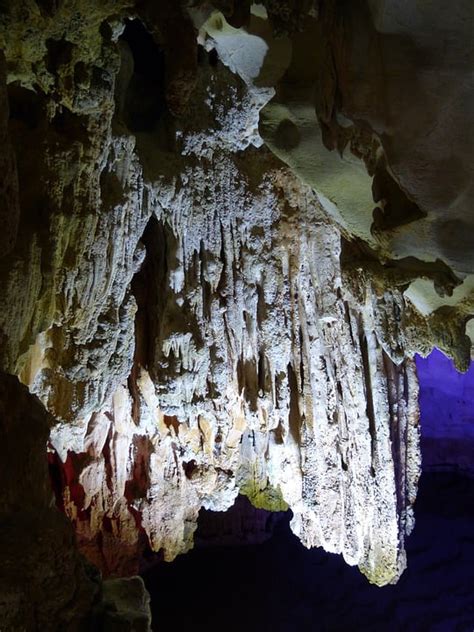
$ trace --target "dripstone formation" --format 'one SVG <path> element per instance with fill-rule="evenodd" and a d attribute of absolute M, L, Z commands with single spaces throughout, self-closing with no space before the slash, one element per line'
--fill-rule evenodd
<path fill-rule="evenodd" d="M 2 432 L 21 444 L 23 416 L 32 433 L 40 432 L 37 417 L 48 415 L 42 438 L 22 453 L 22 463 L 49 463 L 56 503 L 73 525 L 77 545 L 68 534 L 71 559 L 82 569 L 89 568 L 75 547 L 107 575 L 134 575 L 144 551 L 150 549 L 169 561 L 191 549 L 200 508 L 225 511 L 241 493 L 258 508 L 293 511 L 292 529 L 305 545 L 339 553 L 377 585 L 396 582 L 406 565 L 404 542 L 414 523 L 413 509 L 420 466 L 417 380 L 413 353 L 427 354 L 435 344 L 465 369 L 469 363 L 472 265 L 448 240 L 471 221 L 465 206 L 473 163 L 463 139 L 453 133 L 453 152 L 462 139 L 456 183 L 438 182 L 438 145 L 447 129 L 458 130 L 464 123 L 463 105 L 473 87 L 452 85 L 449 126 L 437 122 L 448 106 L 442 93 L 423 111 L 431 68 L 447 67 L 437 39 L 423 27 L 425 17 L 436 34 L 445 18 L 424 5 L 409 10 L 400 2 L 273 2 L 116 2 L 19 0 L 0 4 L 0 125 L 2 180 L 0 188 L 0 362 L 8 383 L 23 394 L 17 399 L 2 389 Z M 116 605 L 126 593 L 108 583 L 101 598 L 97 576 L 94 590 L 78 591 L 63 604 L 72 619 L 107 610 L 107 591 L 116 591 Z M 459 1 L 459 10 L 449 23 L 449 37 L 462 39 L 450 53 L 455 58 L 474 20 L 471 4 Z M 31 491 L 23 473 L 12 483 L 10 469 L 2 466 L 2 487 L 20 505 Z M 47 508 L 52 532 L 71 529 L 57 508 Z M 0 588 L 0 611 L 13 612 L 17 590 Z M 399 84 L 406 77 L 416 78 L 416 89 L 406 91 L 412 107 L 401 101 Z M 27 598 L 52 612 L 56 597 L 37 593 Z M 147 628 L 146 600 L 138 586 L 138 619 Z M 71 566 L 63 572 L 90 586 Z M 373 50 L 380 51 L 380 70 L 372 67 Z M 463 58 L 456 71 L 462 77 L 470 61 Z M 27 396 L 35 404 L 13 413 Z M 35 619 L 25 619 L 26 629 L 34 629 Z M 52 619 L 38 629 L 56 629 Z"/>

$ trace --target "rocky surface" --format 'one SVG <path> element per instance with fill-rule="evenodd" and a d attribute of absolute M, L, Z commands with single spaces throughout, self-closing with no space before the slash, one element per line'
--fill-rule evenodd
<path fill-rule="evenodd" d="M 150 630 L 149 598 L 140 578 L 102 583 L 100 573 L 88 563 L 78 550 L 72 526 L 65 516 L 56 509 L 48 475 L 46 454 L 44 450 L 52 420 L 39 401 L 15 377 L 0 373 L 0 444 L 1 448 L 0 471 L 0 616 L 2 632 L 65 630 Z"/>
<path fill-rule="evenodd" d="M 414 283 L 409 292 L 410 298 L 419 308 L 433 311 L 443 304 L 457 304 L 460 312 L 472 312 L 472 249 L 468 239 L 473 216 L 469 201 L 473 178 L 473 145 L 470 139 L 474 85 L 472 81 L 474 8 L 471 2 L 463 0 L 441 7 L 433 3 L 405 3 L 398 0 L 357 0 L 353 2 L 320 1 L 318 15 L 302 8 L 303 17 L 297 36 L 287 25 L 286 32 L 289 49 L 285 72 L 275 85 L 276 95 L 262 113 L 261 133 L 273 151 L 322 195 L 326 209 L 373 248 L 382 259 L 389 258 L 394 266 L 415 269 L 424 261 L 427 278 Z M 443 288 L 444 264 L 449 265 L 460 287 L 450 301 L 452 289 Z M 258 34 L 258 24 L 250 22 L 250 31 Z M 265 38 L 267 45 L 272 49 L 272 40 Z"/>
<path fill-rule="evenodd" d="M 0 439 L 1 449 L 0 482 L 0 554 L 2 562 L 0 572 L 0 617 L 2 628 L 7 631 L 43 629 L 47 630 L 79 620 L 90 611 L 99 590 L 98 584 L 75 547 L 73 530 L 64 515 L 51 506 L 53 500 L 49 483 L 44 449 L 51 421 L 41 404 L 15 377 L 2 374 L 0 380 Z"/>
<path fill-rule="evenodd" d="M 261 180 L 255 180 L 258 164 L 250 151 L 235 178 L 235 164 L 223 152 L 209 173 L 201 164 L 184 176 L 188 186 L 175 185 L 169 194 L 169 209 L 161 199 L 159 219 L 150 220 L 144 240 L 159 256 L 147 259 L 142 270 L 149 280 L 146 306 L 138 291 L 137 327 L 141 327 L 141 309 L 157 315 L 155 324 L 149 317 L 144 330 L 137 329 L 137 346 L 131 376 L 93 417 L 76 426 L 83 433 L 72 455 L 69 425 L 55 427 L 50 443 L 66 462 L 63 503 L 82 540 L 97 542 L 97 534 L 103 532 L 101 562 L 110 572 L 119 570 L 121 541 L 132 549 L 138 539 L 137 523 L 147 533 L 151 546 L 169 560 L 190 548 L 199 508 L 227 509 L 241 489 L 256 505 L 278 509 L 289 504 L 295 515 L 292 527 L 309 547 L 320 544 L 331 550 L 343 552 L 350 563 L 367 564 L 366 572 L 378 582 L 396 576 L 403 567 L 401 543 L 412 522 L 410 507 L 415 497 L 418 468 L 417 387 L 412 364 L 397 368 L 389 358 L 389 342 L 375 333 L 378 320 L 395 308 L 393 298 L 379 297 L 368 281 L 360 304 L 338 270 L 340 234 L 325 221 L 315 198 L 281 170 L 267 168 Z M 237 184 L 245 171 L 254 177 L 253 189 Z M 170 272 L 165 280 L 149 275 L 160 267 Z M 379 532 L 380 542 L 367 544 L 368 533 Z M 380 501 L 391 495 L 393 513 Z M 367 517 L 367 503 L 373 503 L 375 513 Z M 138 275 L 135 287 L 145 282 Z"/>
<path fill-rule="evenodd" d="M 129 630 L 135 632 L 146 632 L 150 631 L 151 617 L 149 604 L 150 600 L 141 577 L 130 577 L 132 578 L 112 579 L 105 581 L 103 589 L 103 611 L 101 624 L 106 632 Z"/>
<path fill-rule="evenodd" d="M 221 630 L 224 617 L 230 632 L 244 629 L 253 632 L 268 628 L 280 632 L 339 632 L 344 629 L 359 632 L 422 632 L 471 632 L 474 625 L 474 597 L 472 589 L 474 581 L 474 479 L 450 473 L 425 473 L 421 474 L 419 494 L 416 505 L 417 521 L 413 532 L 407 542 L 408 567 L 397 584 L 380 588 L 371 585 L 356 570 L 345 565 L 340 558 L 318 549 L 306 551 L 290 531 L 287 522 L 279 522 L 272 537 L 263 544 L 236 547 L 224 546 L 195 550 L 170 565 L 161 565 L 144 574 L 146 584 L 151 594 L 153 612 L 163 625 L 186 629 L 191 625 L 197 632 Z M 213 597 L 212 607 L 201 607 L 210 593 Z M 186 609 L 179 607 L 183 600 L 188 604 Z"/>
<path fill-rule="evenodd" d="M 339 553 L 377 585 L 396 581 L 405 567 L 404 541 L 412 527 L 419 466 L 417 384 L 413 353 L 427 354 L 435 343 L 465 369 L 470 359 L 470 340 L 464 331 L 471 307 L 468 298 L 424 310 L 406 291 L 413 282 L 431 283 L 440 295 L 452 293 L 466 271 L 451 259 L 434 264 L 416 250 L 399 253 L 385 232 L 424 217 L 431 200 L 422 195 L 429 183 L 424 179 L 417 198 L 400 186 L 404 167 L 391 169 L 385 126 L 360 124 L 358 110 L 344 105 L 345 116 L 356 120 L 348 133 L 337 114 L 339 91 L 350 104 L 357 57 L 346 41 L 352 33 L 360 39 L 371 23 L 367 13 L 321 3 L 320 12 L 309 1 L 290 11 L 287 2 L 217 3 L 218 13 L 207 4 L 128 2 L 37 2 L 22 0 L 4 8 L 0 17 L 0 103 L 5 103 L 0 118 L 0 136 L 5 142 L 6 185 L 0 189 L 0 222 L 10 222 L 4 234 L 10 256 L 0 259 L 0 366 L 7 372 L 19 376 L 55 419 L 47 445 L 57 501 L 74 526 L 81 549 L 108 574 L 133 574 L 146 546 L 170 560 L 191 548 L 200 509 L 226 510 L 242 492 L 258 507 L 293 510 L 292 529 L 305 545 Z M 345 140 L 358 157 L 343 159 L 325 149 Z M 332 48 L 338 76 L 322 74 Z M 381 220 L 372 227 L 373 199 L 381 204 Z M 390 204 L 403 206 L 402 222 L 391 216 Z M 305 55 L 314 45 L 317 64 L 313 67 Z M 318 124 L 308 95 L 316 95 Z M 373 44 L 383 46 L 386 36 L 374 35 Z M 367 98 L 376 93 L 367 77 Z M 312 170 L 310 179 L 301 170 L 302 163 Z"/>

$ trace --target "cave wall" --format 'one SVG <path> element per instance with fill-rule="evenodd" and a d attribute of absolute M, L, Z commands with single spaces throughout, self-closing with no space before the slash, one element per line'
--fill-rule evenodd
<path fill-rule="evenodd" d="M 342 42 L 366 24 L 367 12 L 351 26 L 346 2 L 335 15 L 306 6 L 284 13 L 284 3 L 270 3 L 241 13 L 217 3 L 234 27 L 208 5 L 187 10 L 185 3 L 46 3 L 23 0 L 2 10 L 0 22 L 0 70 L 0 136 L 5 142 L 5 184 L 0 191 L 0 213 L 6 245 L 0 260 L 1 369 L 20 378 L 54 418 L 47 448 L 58 504 L 73 523 L 81 549 L 108 574 L 133 573 L 146 546 L 170 560 L 191 548 L 199 509 L 228 509 L 241 491 L 258 507 L 293 510 L 292 528 L 305 545 L 340 553 L 378 585 L 397 580 L 405 565 L 404 540 L 411 529 L 419 468 L 418 390 L 413 353 L 427 354 L 435 343 L 465 369 L 472 345 L 464 330 L 469 301 L 421 312 L 405 293 L 415 278 L 448 295 L 461 281 L 447 265 L 418 260 L 418 251 L 400 263 L 388 242 L 374 239 L 372 180 L 381 140 L 353 125 L 350 163 L 363 180 L 350 180 L 335 151 L 321 156 L 336 185 L 329 194 L 315 157 L 338 126 L 321 129 L 323 102 L 314 117 L 314 79 L 303 61 L 313 42 L 332 46 L 340 17 L 343 23 Z M 343 213 L 348 197 L 361 207 L 369 232 L 358 231 Z M 293 85 L 303 121 L 311 108 L 312 124 L 299 128 L 285 91 Z M 310 180 L 290 158 L 304 139 L 304 162 L 314 170 Z M 381 172 L 391 201 L 400 200 L 400 190 Z M 337 57 L 351 78 L 354 69 Z"/>
<path fill-rule="evenodd" d="M 454 469 L 469 475 L 474 474 L 474 419 L 472 408 L 474 393 L 474 373 L 472 367 L 464 374 L 457 372 L 451 360 L 436 349 L 426 358 L 416 358 L 417 371 L 420 385 L 421 444 L 423 460 L 423 468 L 427 470 L 447 470 Z"/>
<path fill-rule="evenodd" d="M 52 629 L 51 620 L 57 621 L 58 625 L 64 625 L 89 614 L 100 587 L 73 544 L 74 535 L 72 527 L 64 515 L 51 506 L 52 492 L 49 483 L 46 457 L 44 449 L 52 421 L 39 401 L 14 377 L 2 373 L 0 379 L 0 436 L 2 452 L 0 470 L 1 491 L 0 504 L 0 547 L 2 563 L 0 575 L 0 616 L 5 630 L 31 629 Z"/>
<path fill-rule="evenodd" d="M 0 376 L 0 556 L 0 613 L 1 629 L 6 632 L 49 630 L 98 630 L 117 629 L 144 632 L 150 630 L 149 598 L 141 578 L 103 582 L 99 571 L 90 564 L 78 549 L 72 524 L 54 505 L 54 498 L 49 479 L 45 446 L 53 420 L 41 403 L 17 378 L 2 372 Z"/>

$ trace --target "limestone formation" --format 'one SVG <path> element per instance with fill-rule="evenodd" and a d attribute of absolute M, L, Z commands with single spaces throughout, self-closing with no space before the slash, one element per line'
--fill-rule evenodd
<path fill-rule="evenodd" d="M 141 580 L 135 577 L 124 584 L 124 580 L 102 583 L 99 573 L 78 552 L 71 523 L 54 507 L 54 500 L 48 476 L 46 455 L 44 449 L 52 419 L 38 400 L 14 377 L 0 373 L 0 443 L 1 447 L 0 478 L 2 484 L 0 488 L 0 613 L 1 629 L 6 632 L 67 629 L 92 630 L 112 618 L 124 630 L 149 630 L 149 613 L 147 595 Z M 129 590 L 129 585 L 133 585 L 135 598 L 130 598 L 128 608 L 117 607 L 123 600 L 119 599 L 120 591 Z M 141 620 L 142 628 L 135 627 Z"/>
<path fill-rule="evenodd" d="M 6 58 L 6 74 L 0 57 L 0 105 L 9 98 L 0 115 L 0 137 L 5 141 L 5 187 L 0 187 L 0 216 L 9 255 L 0 259 L 0 358 L 2 370 L 18 376 L 43 403 L 54 421 L 47 448 L 58 503 L 72 522 L 82 551 L 108 574 L 133 574 L 146 545 L 169 561 L 191 548 L 200 508 L 225 511 L 241 492 L 257 507 L 293 510 L 292 529 L 304 544 L 340 553 L 379 586 L 397 580 L 405 566 L 404 540 L 411 530 L 420 464 L 415 350 L 426 355 L 435 343 L 465 368 L 469 361 L 471 341 L 464 331 L 472 303 L 464 290 L 450 302 L 438 294 L 452 294 L 468 270 L 423 241 L 421 249 L 395 246 L 406 226 L 427 220 L 435 202 L 428 197 L 428 171 L 414 194 L 404 173 L 429 150 L 421 144 L 415 159 L 397 135 L 405 120 L 383 125 L 383 99 L 367 79 L 367 95 L 352 94 L 361 52 L 354 37 L 363 29 L 380 29 L 368 43 L 383 46 L 388 40 L 375 2 L 370 12 L 324 3 L 300 2 L 233 3 L 53 2 L 22 0 L 7 7 L 0 16 L 0 46 Z M 413 289 L 417 283 L 434 287 L 441 300 L 424 310 Z M 379 118 L 366 125 L 358 109 L 376 93 Z"/>

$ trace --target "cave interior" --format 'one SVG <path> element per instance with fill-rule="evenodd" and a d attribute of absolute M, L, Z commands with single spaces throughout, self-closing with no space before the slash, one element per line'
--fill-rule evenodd
<path fill-rule="evenodd" d="M 473 632 L 474 628 L 474 195 L 474 3 L 387 0 L 3 0 L 0 11 L 0 632 L 144 632 L 167 630 L 311 632 Z"/>

